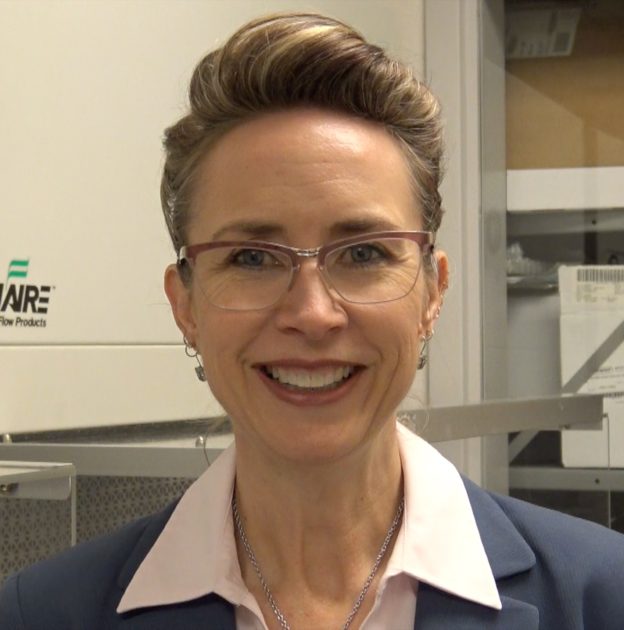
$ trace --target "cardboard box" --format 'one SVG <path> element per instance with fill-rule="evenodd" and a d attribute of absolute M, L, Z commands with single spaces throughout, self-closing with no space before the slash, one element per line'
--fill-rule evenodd
<path fill-rule="evenodd" d="M 543 54 L 521 58 L 508 58 L 506 65 L 506 132 L 508 169 L 534 169 L 573 168 L 624 165 L 624 5 L 620 0 L 600 0 L 600 3 L 585 3 L 581 10 L 577 28 L 568 32 L 572 42 L 568 55 Z M 526 11 L 528 16 L 533 15 L 533 24 L 526 25 L 524 37 L 535 36 L 542 16 L 547 23 L 573 10 L 534 6 Z M 513 26 L 514 12 L 507 15 L 509 31 Z"/>
<path fill-rule="evenodd" d="M 596 393 L 605 395 L 605 418 L 602 429 L 596 430 L 571 430 L 562 432 L 562 459 L 564 466 L 579 467 L 624 467 L 624 266 L 564 266 L 559 269 L 559 285 L 561 309 L 560 324 L 561 367 L 562 393 Z"/>
<path fill-rule="evenodd" d="M 562 443 L 562 462 L 565 467 L 576 468 L 624 468 L 624 395 L 604 396 L 603 402 L 604 418 L 601 426 L 597 429 L 577 430 L 563 430 L 561 435 Z"/>

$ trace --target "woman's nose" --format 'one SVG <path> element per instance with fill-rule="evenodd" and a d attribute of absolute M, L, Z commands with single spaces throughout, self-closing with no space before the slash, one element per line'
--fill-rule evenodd
<path fill-rule="evenodd" d="M 317 266 L 316 259 L 303 261 L 293 280 L 291 287 L 276 307 L 276 323 L 279 328 L 285 330 L 297 331 L 314 340 L 321 340 L 328 334 L 339 330 L 347 326 L 348 318 L 340 297 L 326 285 Z"/>

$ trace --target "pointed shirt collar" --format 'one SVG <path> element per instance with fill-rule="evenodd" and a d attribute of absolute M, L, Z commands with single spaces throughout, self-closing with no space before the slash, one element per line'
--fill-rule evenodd
<path fill-rule="evenodd" d="M 403 522 L 384 577 L 405 573 L 418 580 L 464 599 L 495 609 L 502 609 L 496 584 L 479 533 L 464 484 L 457 470 L 430 445 L 401 425 L 397 425 L 404 479 L 405 507 Z M 251 596 L 243 582 L 238 563 L 231 510 L 231 502 L 235 472 L 235 448 L 232 444 L 184 494 L 158 538 L 135 573 L 116 610 L 120 613 L 141 608 L 185 602 L 215 592 L 235 605 L 250 605 Z"/>

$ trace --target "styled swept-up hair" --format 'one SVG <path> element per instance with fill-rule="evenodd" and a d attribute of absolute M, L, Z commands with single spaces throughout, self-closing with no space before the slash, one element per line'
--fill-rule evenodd
<path fill-rule="evenodd" d="M 342 112 L 381 124 L 397 141 L 406 158 L 418 207 L 422 213 L 424 229 L 437 232 L 443 213 L 439 188 L 442 177 L 443 145 L 439 103 L 426 85 L 414 77 L 409 67 L 389 57 L 383 49 L 366 41 L 360 33 L 340 21 L 317 14 L 299 13 L 274 15 L 255 20 L 245 25 L 232 35 L 223 46 L 207 54 L 195 68 L 190 84 L 188 113 L 165 131 L 164 145 L 166 157 L 161 184 L 161 204 L 176 254 L 185 243 L 195 174 L 200 162 L 215 142 L 237 124 L 263 113 L 300 106 L 314 106 Z"/>

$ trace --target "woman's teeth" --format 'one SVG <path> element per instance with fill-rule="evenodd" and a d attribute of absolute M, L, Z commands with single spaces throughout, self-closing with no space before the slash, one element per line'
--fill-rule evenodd
<path fill-rule="evenodd" d="M 301 369 L 274 367 L 269 366 L 265 368 L 265 372 L 275 380 L 285 385 L 302 389 L 326 389 L 335 387 L 354 373 L 354 366 L 344 366 L 313 371 Z"/>

